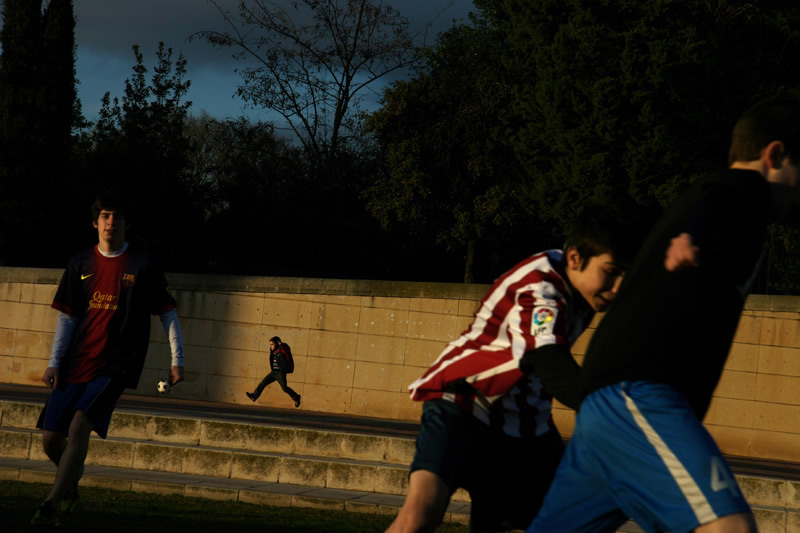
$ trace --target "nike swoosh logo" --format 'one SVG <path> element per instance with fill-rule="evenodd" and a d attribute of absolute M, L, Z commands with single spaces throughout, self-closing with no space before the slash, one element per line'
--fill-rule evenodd
<path fill-rule="evenodd" d="M 81 275 L 81 280 L 84 280 L 94 275 L 94 273 L 90 273 L 92 274 L 85 275 Z"/>

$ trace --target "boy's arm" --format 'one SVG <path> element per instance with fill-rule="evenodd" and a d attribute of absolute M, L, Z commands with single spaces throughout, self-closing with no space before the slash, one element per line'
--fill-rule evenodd
<path fill-rule="evenodd" d="M 170 382 L 171 386 L 185 379 L 183 369 L 184 364 L 183 357 L 183 349 L 182 334 L 176 310 L 173 308 L 161 314 L 160 319 L 170 346 L 172 359 L 171 363 Z"/>
<path fill-rule="evenodd" d="M 580 375 L 581 367 L 577 364 L 572 356 L 568 346 L 563 344 L 548 344 L 532 351 L 526 352 L 520 361 L 520 370 L 527 374 L 535 372 L 541 379 L 544 386 L 554 397 L 567 407 L 576 410 L 580 403 Z"/>
<path fill-rule="evenodd" d="M 48 362 L 48 366 L 43 375 L 42 380 L 49 388 L 57 388 L 58 384 L 60 364 L 65 355 L 77 327 L 79 320 L 80 319 L 59 311 L 58 315 L 56 328 L 50 357 Z"/>

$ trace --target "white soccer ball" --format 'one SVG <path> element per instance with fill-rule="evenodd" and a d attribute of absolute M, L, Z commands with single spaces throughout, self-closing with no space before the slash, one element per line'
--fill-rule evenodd
<path fill-rule="evenodd" d="M 169 391 L 170 387 L 170 385 L 168 381 L 163 381 L 163 380 L 158 382 L 157 387 L 158 392 L 163 393 L 165 393 Z"/>

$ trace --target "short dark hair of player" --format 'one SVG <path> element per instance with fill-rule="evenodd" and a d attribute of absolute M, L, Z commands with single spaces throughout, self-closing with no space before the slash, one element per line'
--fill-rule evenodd
<path fill-rule="evenodd" d="M 800 98 L 788 96 L 777 96 L 760 101 L 745 112 L 739 119 L 733 128 L 731 144 L 729 152 L 729 164 L 736 162 L 752 161 L 760 158 L 763 149 L 772 141 L 781 141 L 784 146 L 784 154 L 793 161 L 797 161 L 795 155 L 800 148 Z"/>
<path fill-rule="evenodd" d="M 280 338 L 281 337 L 275 336 L 270 339 L 270 342 L 277 343 L 275 344 L 279 344 L 282 342 Z"/>
<path fill-rule="evenodd" d="M 124 196 L 114 191 L 104 191 L 97 196 L 92 206 L 92 218 L 93 222 L 97 222 L 101 211 L 113 211 L 126 217 L 127 219 L 128 210 L 128 206 Z"/>
<path fill-rule="evenodd" d="M 624 270 L 631 265 L 639 243 L 637 236 L 640 232 L 636 229 L 637 225 L 631 220 L 626 218 L 618 209 L 597 204 L 590 203 L 583 206 L 567 228 L 564 249 L 575 248 L 581 257 L 581 269 L 585 268 L 591 258 L 608 252 L 613 258 L 615 263 Z"/>

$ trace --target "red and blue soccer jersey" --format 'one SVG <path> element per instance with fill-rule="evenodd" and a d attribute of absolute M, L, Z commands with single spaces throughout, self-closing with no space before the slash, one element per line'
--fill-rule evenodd
<path fill-rule="evenodd" d="M 99 376 L 116 376 L 124 378 L 125 387 L 136 388 L 140 376 L 149 344 L 151 314 L 161 314 L 176 307 L 176 303 L 168 291 L 166 278 L 148 253 L 129 250 L 116 257 L 104 257 L 95 246 L 72 257 L 65 271 L 51 307 L 79 319 L 78 323 L 65 356 L 61 363 L 61 378 L 68 383 L 85 383 Z"/>
<path fill-rule="evenodd" d="M 545 391 L 538 376 L 534 374 L 525 375 L 519 368 L 520 360 L 525 353 L 550 344 L 571 345 L 591 322 L 595 312 L 579 297 L 573 298 L 564 268 L 563 253 L 559 250 L 550 250 L 530 257 L 517 265 L 497 280 L 484 298 L 472 324 L 459 338 L 451 342 L 424 375 L 409 386 L 412 400 L 421 401 L 440 398 L 454 402 L 469 411 L 481 421 L 515 437 L 543 434 L 551 428 L 551 395 Z"/>

